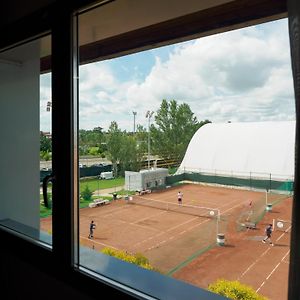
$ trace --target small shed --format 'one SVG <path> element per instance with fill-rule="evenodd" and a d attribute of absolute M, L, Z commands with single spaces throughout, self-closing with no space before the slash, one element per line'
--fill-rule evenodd
<path fill-rule="evenodd" d="M 126 171 L 125 172 L 125 189 L 127 190 L 134 191 L 138 191 L 150 189 L 156 189 L 164 187 L 166 182 L 166 178 L 168 175 L 168 169 L 164 168 L 158 168 L 156 169 L 142 170 L 138 172 Z"/>

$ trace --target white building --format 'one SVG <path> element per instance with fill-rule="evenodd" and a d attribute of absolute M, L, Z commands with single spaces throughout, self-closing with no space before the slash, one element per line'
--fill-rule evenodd
<path fill-rule="evenodd" d="M 196 132 L 190 142 L 183 160 L 176 174 L 191 172 L 205 172 L 238 176 L 242 176 L 250 172 L 257 177 L 265 177 L 269 174 L 272 174 L 272 178 L 282 179 L 289 178 L 293 178 L 294 174 L 295 123 L 296 121 L 287 121 L 283 122 L 255 122 L 233 123 L 210 123 L 203 126 Z"/>

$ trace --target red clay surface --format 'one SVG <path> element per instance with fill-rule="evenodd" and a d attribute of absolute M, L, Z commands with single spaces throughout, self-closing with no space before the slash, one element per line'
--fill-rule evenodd
<path fill-rule="evenodd" d="M 289 198 L 273 208 L 272 212 L 268 212 L 255 230 L 248 230 L 235 235 L 228 234 L 224 247 L 216 247 L 208 251 L 174 274 L 175 278 L 186 281 L 192 284 L 203 288 L 207 288 L 209 284 L 220 278 L 231 280 L 238 280 L 243 283 L 251 286 L 259 293 L 273 300 L 283 300 L 287 299 L 288 278 L 290 243 L 290 234 L 275 230 L 272 237 L 274 248 L 268 244 L 263 244 L 261 241 L 264 236 L 264 229 L 267 224 L 278 218 L 286 220 L 290 219 L 291 213 L 292 199 Z"/>
<path fill-rule="evenodd" d="M 291 213 L 291 199 L 285 201 L 273 208 L 258 225 L 257 229 L 238 232 L 236 220 L 244 213 L 249 211 L 249 201 L 252 201 L 252 209 L 262 204 L 264 200 L 265 194 L 261 192 L 190 184 L 186 184 L 179 187 L 167 189 L 160 192 L 144 195 L 143 198 L 170 202 L 177 204 L 177 190 L 183 191 L 183 203 L 195 206 L 204 206 L 220 210 L 222 216 L 226 216 L 226 222 L 219 223 L 219 230 L 225 233 L 226 241 L 224 246 L 216 246 L 216 236 L 217 228 L 216 219 L 206 218 L 137 205 L 129 204 L 124 200 L 117 200 L 110 204 L 94 208 L 80 209 L 80 244 L 99 250 L 105 247 L 110 247 L 127 251 L 133 253 L 141 253 L 147 257 L 152 265 L 164 273 L 197 286 L 204 288 L 219 278 L 237 280 L 250 285 L 256 290 L 270 299 L 283 300 L 287 298 L 287 289 L 289 250 L 289 234 L 275 231 L 273 237 L 274 247 L 262 243 L 265 225 L 273 219 L 278 218 L 289 220 Z M 89 224 L 92 219 L 97 224 L 93 240 L 88 239 Z M 41 230 L 51 230 L 51 219 L 41 219 Z M 209 250 L 204 252 L 210 245 L 215 245 Z"/>

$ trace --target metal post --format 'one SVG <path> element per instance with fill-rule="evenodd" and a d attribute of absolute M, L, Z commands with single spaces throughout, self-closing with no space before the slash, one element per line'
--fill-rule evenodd
<path fill-rule="evenodd" d="M 47 103 L 46 111 L 49 112 L 50 112 L 50 126 L 49 132 L 51 137 L 52 132 L 52 128 L 51 127 L 52 127 L 51 123 L 52 117 L 51 113 L 52 103 L 53 102 L 49 101 Z"/>
<path fill-rule="evenodd" d="M 133 111 L 134 123 L 133 129 L 133 133 L 135 133 L 136 129 L 135 128 L 135 119 L 137 112 L 135 111 Z"/>
<path fill-rule="evenodd" d="M 150 170 L 150 120 L 154 112 L 152 111 L 147 111 L 146 116 L 147 119 L 148 117 L 148 170 Z"/>
<path fill-rule="evenodd" d="M 300 258 L 300 215 L 300 179 L 299 154 L 300 128 L 299 124 L 300 116 L 300 63 L 300 38 L 299 34 L 300 30 L 300 2 L 297 0 L 287 0 L 288 13 L 290 45 L 292 66 L 295 97 L 296 119 L 295 155 L 294 196 L 292 211 L 292 224 L 290 248 L 289 281 L 288 300 L 300 299 L 300 291 L 299 287 L 300 281 L 300 270 L 299 266 Z"/>

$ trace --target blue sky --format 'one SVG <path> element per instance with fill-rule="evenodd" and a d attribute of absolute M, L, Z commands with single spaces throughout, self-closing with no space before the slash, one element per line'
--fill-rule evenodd
<path fill-rule="evenodd" d="M 86 65 L 80 67 L 80 116 L 79 128 L 90 129 L 100 126 L 107 130 L 111 121 L 116 121 L 122 130 L 133 131 L 133 111 L 137 112 L 136 123 L 147 127 L 147 120 L 145 116 L 147 110 L 158 111 L 162 99 L 176 99 L 179 104 L 184 102 L 189 104 L 199 121 L 208 119 L 214 122 L 243 122 L 285 120 L 295 120 L 294 98 L 290 58 L 287 19 L 277 21 L 215 35 L 169 46 L 150 50 L 105 61 Z M 41 75 L 41 130 L 49 130 L 50 114 L 46 112 L 46 102 L 51 99 L 50 74 Z"/>

